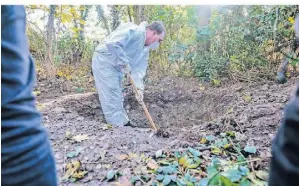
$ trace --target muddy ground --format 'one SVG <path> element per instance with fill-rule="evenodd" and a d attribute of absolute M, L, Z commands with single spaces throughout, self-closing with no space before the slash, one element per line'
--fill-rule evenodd
<path fill-rule="evenodd" d="M 61 182 L 61 185 L 107 185 L 103 179 L 109 170 L 116 169 L 129 176 L 133 174 L 138 167 L 138 162 L 129 159 L 119 158 L 126 154 L 133 156 L 139 156 L 143 153 L 147 155 L 153 155 L 158 149 L 176 149 L 196 146 L 201 138 L 208 134 L 215 135 L 230 130 L 236 131 L 238 139 L 243 146 L 248 143 L 255 145 L 258 150 L 257 156 L 264 160 L 258 165 L 267 169 L 270 155 L 270 145 L 281 120 L 283 109 L 290 98 L 291 93 L 295 89 L 297 78 L 293 78 L 285 84 L 281 85 L 271 82 L 250 84 L 246 83 L 229 84 L 219 87 L 200 86 L 196 79 L 172 77 L 166 77 L 158 81 L 148 82 L 144 94 L 144 100 L 156 124 L 169 132 L 169 138 L 164 138 L 155 136 L 149 137 L 151 133 L 141 107 L 136 101 L 130 88 L 125 93 L 125 107 L 130 117 L 139 127 L 135 128 L 129 127 L 111 128 L 105 124 L 96 92 L 62 95 L 58 93 L 45 92 L 38 96 L 38 106 L 44 117 L 44 126 L 47 128 L 55 156 L 59 179 L 63 176 L 65 164 L 74 159 L 79 159 L 83 167 L 88 171 L 88 175 L 75 183 Z M 80 134 L 88 135 L 88 139 L 79 143 L 73 140 L 67 139 L 68 135 L 75 136 Z M 79 155 L 73 158 L 67 158 L 66 154 L 76 149 L 78 146 L 82 149 Z"/>

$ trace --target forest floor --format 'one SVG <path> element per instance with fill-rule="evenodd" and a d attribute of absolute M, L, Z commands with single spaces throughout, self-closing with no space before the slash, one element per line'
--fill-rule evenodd
<path fill-rule="evenodd" d="M 283 110 L 296 86 L 296 78 L 290 79 L 287 83 L 280 85 L 273 82 L 256 83 L 252 84 L 243 82 L 215 87 L 200 84 L 198 80 L 193 78 L 165 77 L 158 80 L 147 82 L 144 94 L 144 100 L 156 124 L 169 133 L 169 136 L 152 136 L 148 123 L 141 107 L 136 100 L 130 88 L 126 88 L 124 104 L 130 118 L 139 127 L 113 127 L 105 122 L 98 99 L 97 93 L 93 90 L 80 93 L 64 93 L 48 83 L 38 81 L 38 88 L 40 93 L 37 97 L 37 106 L 43 115 L 43 123 L 48 132 L 55 157 L 60 185 L 202 185 L 213 185 L 221 182 L 223 185 L 244 184 L 262 185 L 266 179 L 271 153 L 271 142 L 279 126 L 283 114 Z"/>

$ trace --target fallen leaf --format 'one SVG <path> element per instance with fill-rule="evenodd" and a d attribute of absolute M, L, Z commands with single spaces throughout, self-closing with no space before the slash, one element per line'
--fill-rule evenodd
<path fill-rule="evenodd" d="M 33 94 L 36 96 L 38 96 L 42 93 L 39 91 L 33 91 Z"/>
<path fill-rule="evenodd" d="M 170 165 L 171 163 L 170 164 L 169 160 L 164 159 L 157 162 L 160 164 L 165 165 Z"/>
<path fill-rule="evenodd" d="M 254 173 L 249 173 L 251 174 L 248 174 L 247 178 L 253 182 L 253 185 L 258 186 L 264 186 L 266 182 L 262 181 L 259 180 L 255 178 Z"/>
<path fill-rule="evenodd" d="M 111 129 L 114 127 L 110 124 L 105 124 L 102 128 L 102 130 L 105 130 L 103 131 Z"/>
<path fill-rule="evenodd" d="M 219 86 L 221 82 L 220 80 L 216 79 L 212 79 L 212 84 L 216 86 Z"/>
<path fill-rule="evenodd" d="M 246 95 L 242 98 L 247 102 L 250 102 L 252 98 L 250 97 L 252 96 Z"/>
<path fill-rule="evenodd" d="M 74 175 L 75 172 L 80 169 L 81 163 L 78 161 L 73 161 L 69 163 L 66 165 L 66 171 L 63 177 L 63 180 L 67 180 L 68 179 L 73 175 Z"/>
<path fill-rule="evenodd" d="M 200 83 L 199 88 L 200 91 L 204 91 L 205 89 L 205 87 L 201 84 Z"/>
<path fill-rule="evenodd" d="M 193 161 L 186 156 L 183 157 L 182 156 L 179 160 L 179 165 L 183 165 L 181 166 L 186 167 L 190 166 L 190 165 L 192 162 Z"/>
<path fill-rule="evenodd" d="M 232 106 L 230 109 L 228 109 L 227 113 L 229 114 L 233 113 L 233 109 L 234 110 Z"/>
<path fill-rule="evenodd" d="M 107 169 L 111 168 L 113 166 L 110 164 L 104 164 L 103 167 Z"/>
<path fill-rule="evenodd" d="M 185 155 L 183 158 L 182 156 L 179 160 L 179 165 L 184 165 L 187 161 L 187 157 Z"/>
<path fill-rule="evenodd" d="M 191 164 L 186 167 L 190 169 L 195 169 L 201 164 L 197 163 L 195 164 Z"/>
<path fill-rule="evenodd" d="M 37 103 L 37 106 L 36 106 L 39 111 L 41 111 L 45 108 L 45 104 L 39 103 Z"/>
<path fill-rule="evenodd" d="M 228 131 L 227 130 L 226 135 L 230 137 L 235 137 L 235 132 L 233 131 Z"/>
<path fill-rule="evenodd" d="M 71 132 L 70 131 L 66 131 L 65 135 L 66 139 L 70 139 L 71 137 Z"/>
<path fill-rule="evenodd" d="M 232 146 L 232 144 L 226 144 L 222 147 L 225 149 L 231 148 Z"/>
<path fill-rule="evenodd" d="M 126 154 L 121 154 L 118 159 L 122 161 L 128 159 L 130 157 Z"/>
<path fill-rule="evenodd" d="M 207 139 L 203 137 L 202 139 L 201 137 L 200 143 L 202 144 L 206 144 L 207 143 Z"/>
<path fill-rule="evenodd" d="M 91 76 L 88 81 L 90 83 L 94 81 L 92 80 L 94 80 L 92 76 Z"/>
<path fill-rule="evenodd" d="M 89 171 L 77 171 L 79 172 L 75 172 L 72 176 L 74 178 L 78 179 L 82 179 L 88 172 Z"/>
<path fill-rule="evenodd" d="M 138 157 L 139 156 L 135 153 L 129 153 L 129 159 L 137 159 Z"/>
<path fill-rule="evenodd" d="M 153 169 L 151 170 L 155 170 L 159 168 L 159 166 L 155 160 L 150 160 L 147 164 L 148 168 Z"/>
<path fill-rule="evenodd" d="M 211 153 L 212 153 L 216 155 L 220 155 L 222 151 L 221 150 L 220 148 L 216 147 L 212 147 Z"/>
<path fill-rule="evenodd" d="M 256 176 L 262 180 L 267 181 L 268 180 L 268 176 L 269 176 L 267 172 L 260 170 L 255 172 Z"/>
<path fill-rule="evenodd" d="M 73 138 L 76 142 L 80 142 L 84 140 L 87 140 L 88 139 L 88 135 L 76 135 L 78 136 L 74 136 Z"/>

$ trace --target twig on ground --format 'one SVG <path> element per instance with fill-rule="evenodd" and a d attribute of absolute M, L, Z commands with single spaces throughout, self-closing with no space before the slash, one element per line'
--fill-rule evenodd
<path fill-rule="evenodd" d="M 250 161 L 250 164 L 253 174 L 254 172 L 253 161 Z M 250 154 L 249 156 L 249 160 L 253 159 L 252 158 Z M 256 174 L 254 174 L 254 175 L 255 175 Z"/>
<path fill-rule="evenodd" d="M 241 152 L 235 145 L 231 139 L 232 138 L 228 138 L 230 142 L 233 146 L 234 148 L 239 154 L 240 155 L 245 159 L 247 158 L 241 153 Z"/>

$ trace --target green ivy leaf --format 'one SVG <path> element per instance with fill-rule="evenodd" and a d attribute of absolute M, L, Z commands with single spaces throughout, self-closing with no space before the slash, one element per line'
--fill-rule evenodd
<path fill-rule="evenodd" d="M 167 174 L 164 178 L 162 183 L 164 184 L 162 185 L 166 185 L 165 186 L 169 184 L 171 181 L 171 179 Z"/>
<path fill-rule="evenodd" d="M 187 172 L 184 177 L 186 180 L 190 180 L 191 176 L 189 172 Z"/>
<path fill-rule="evenodd" d="M 214 158 L 213 160 L 212 158 L 212 161 L 211 165 L 217 169 L 220 167 L 221 163 L 219 159 L 218 158 Z"/>
<path fill-rule="evenodd" d="M 171 175 L 169 176 L 172 181 L 175 182 L 176 182 L 177 178 L 177 176 L 175 175 Z"/>
<path fill-rule="evenodd" d="M 160 174 L 159 175 L 158 174 L 156 178 L 158 181 L 162 181 L 164 179 L 164 175 Z"/>
<path fill-rule="evenodd" d="M 239 181 L 242 177 L 242 172 L 241 172 L 237 169 L 231 169 L 223 173 L 222 174 L 222 175 L 228 178 L 233 182 Z"/>
<path fill-rule="evenodd" d="M 198 184 L 198 186 L 208 186 L 209 179 L 208 178 L 204 178 L 200 180 Z"/>
<path fill-rule="evenodd" d="M 67 153 L 67 157 L 72 158 L 78 156 L 80 152 L 81 152 L 83 148 L 81 147 L 77 147 L 76 150 L 71 152 Z"/>
<path fill-rule="evenodd" d="M 208 176 L 208 178 L 211 178 L 216 172 L 217 174 L 217 169 L 213 166 L 208 166 L 207 170 Z"/>
<path fill-rule="evenodd" d="M 247 160 L 242 156 L 238 156 L 237 159 L 238 162 L 243 162 Z"/>
<path fill-rule="evenodd" d="M 194 157 L 197 157 L 201 155 L 199 151 L 193 148 L 189 147 L 188 148 L 188 149 L 192 154 Z"/>
<path fill-rule="evenodd" d="M 244 166 L 240 166 L 239 169 L 241 172 L 243 176 L 245 176 L 250 172 L 248 168 Z"/>
<path fill-rule="evenodd" d="M 107 177 L 107 181 L 109 181 L 113 179 L 116 173 L 114 170 L 110 170 L 107 174 L 106 179 Z"/>
<path fill-rule="evenodd" d="M 226 177 L 221 175 L 220 177 L 221 185 L 222 186 L 233 186 L 233 184 L 230 180 L 230 179 Z"/>
<path fill-rule="evenodd" d="M 140 177 L 138 176 L 133 176 L 130 180 L 131 183 L 134 184 L 136 183 L 136 181 L 140 180 Z"/>
<path fill-rule="evenodd" d="M 210 141 L 210 142 L 215 140 L 215 136 L 210 135 L 205 138 L 209 141 Z"/>
<path fill-rule="evenodd" d="M 210 178 L 209 182 L 209 186 L 212 185 L 218 185 L 220 181 L 220 175 L 221 174 L 217 173 L 215 175 L 214 174 L 212 178 Z"/>
<path fill-rule="evenodd" d="M 246 178 L 243 178 L 240 183 L 240 186 L 251 186 L 251 185 L 250 181 Z"/>
<path fill-rule="evenodd" d="M 254 153 L 252 154 L 256 153 L 257 150 L 255 146 L 252 146 L 246 145 L 244 149 L 244 151 L 250 153 Z"/>

